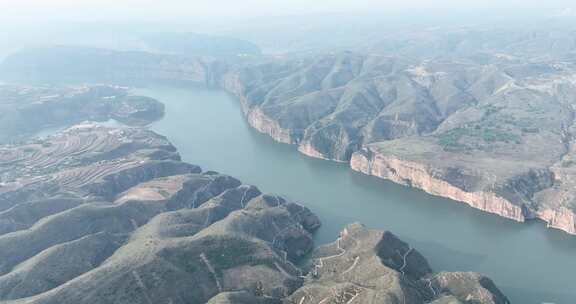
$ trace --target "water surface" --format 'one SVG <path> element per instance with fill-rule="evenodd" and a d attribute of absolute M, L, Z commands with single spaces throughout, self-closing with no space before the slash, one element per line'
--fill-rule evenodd
<path fill-rule="evenodd" d="M 521 224 L 470 208 L 463 204 L 429 195 L 421 191 L 397 185 L 383 180 L 353 172 L 347 165 L 305 157 L 297 152 L 294 146 L 280 144 L 250 128 L 243 118 L 238 103 L 224 92 L 198 88 L 155 87 L 137 90 L 136 93 L 156 98 L 166 104 L 166 117 L 152 126 L 153 130 L 168 137 L 179 150 L 185 161 L 237 177 L 246 183 L 257 185 L 263 192 L 279 194 L 304 204 L 321 218 L 323 226 L 316 235 L 317 243 L 333 242 L 345 224 L 358 221 L 372 228 L 392 231 L 424 254 L 436 271 L 474 271 L 484 273 L 493 279 L 513 303 L 524 304 L 539 303 L 576 304 L 576 237 L 557 231 L 545 229 L 543 224 L 536 222 Z"/>

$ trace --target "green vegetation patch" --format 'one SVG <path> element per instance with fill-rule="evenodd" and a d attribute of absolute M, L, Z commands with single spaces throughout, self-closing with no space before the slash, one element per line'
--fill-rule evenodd
<path fill-rule="evenodd" d="M 163 190 L 159 190 L 158 193 L 163 197 L 166 199 L 170 197 L 170 193 L 168 191 L 161 189 Z"/>
<path fill-rule="evenodd" d="M 228 239 L 210 239 L 205 242 L 205 246 L 206 250 L 204 252 L 209 260 L 218 270 L 222 270 L 243 265 L 249 265 L 270 264 L 274 262 L 259 258 L 254 256 L 258 250 L 258 245 L 248 240 L 240 239 Z"/>
<path fill-rule="evenodd" d="M 452 129 L 437 136 L 439 144 L 445 148 L 455 148 L 462 147 L 460 140 L 465 137 L 470 137 L 475 139 L 482 140 L 486 143 L 504 142 L 508 143 L 512 142 L 516 143 L 520 143 L 521 137 L 518 135 L 493 128 L 483 128 L 478 125 L 471 127 L 463 127 Z"/>

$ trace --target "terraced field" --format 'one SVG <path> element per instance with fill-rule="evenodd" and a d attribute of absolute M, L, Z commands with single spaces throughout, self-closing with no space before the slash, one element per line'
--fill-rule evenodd
<path fill-rule="evenodd" d="M 29 137 L 34 134 L 47 128 L 58 127 L 63 127 L 89 120 L 94 121 L 106 121 L 112 119 L 131 125 L 145 125 L 162 117 L 164 110 L 163 105 L 154 99 L 141 96 L 130 96 L 126 88 L 115 86 L 94 85 L 90 86 L 81 85 L 73 86 L 32 86 L 0 84 L 0 143 L 15 142 Z"/>
<path fill-rule="evenodd" d="M 271 276 L 278 278 L 267 283 L 282 286 L 284 278 L 296 268 L 272 248 L 281 249 L 285 238 L 305 241 L 289 256 L 299 256 L 309 251 L 312 245 L 309 232 L 319 224 L 307 209 L 275 197 L 262 196 L 256 188 L 243 185 L 235 179 L 213 172 L 202 173 L 199 167 L 183 163 L 172 145 L 163 137 L 142 129 L 112 129 L 94 124 L 84 124 L 72 127 L 56 135 L 18 145 L 3 146 L 0 151 L 0 169 L 2 173 L 0 192 L 0 299 L 5 300 L 36 296 L 38 303 L 56 301 L 63 304 L 61 297 L 77 299 L 91 296 L 77 294 L 71 286 L 107 281 L 106 287 L 99 287 L 90 300 L 135 303 L 133 294 L 174 269 L 178 276 L 190 276 L 206 285 L 206 289 L 187 295 L 196 303 L 205 302 L 214 291 L 209 288 L 214 283 L 226 285 L 227 272 L 241 263 L 253 264 L 257 261 L 282 265 L 282 272 L 274 271 Z M 254 240 L 242 240 L 217 229 L 196 241 L 187 239 L 236 210 L 251 207 L 258 218 L 265 216 L 260 225 L 272 220 L 279 231 L 265 234 Z M 256 261 L 250 256 L 222 258 L 220 246 L 228 246 L 237 241 L 239 246 L 260 257 Z M 198 260 L 185 260 L 179 251 L 173 252 L 175 246 L 196 248 Z M 106 296 L 110 281 L 127 284 L 127 279 L 133 284 Z M 242 225 L 246 216 L 239 214 L 229 219 L 230 224 Z M 160 273 L 146 271 L 139 267 L 157 267 L 161 264 Z M 214 246 L 191 246 L 197 242 L 208 242 Z M 117 275 L 129 266 L 128 278 Z M 183 288 L 168 294 L 172 297 L 187 290 Z M 190 265 L 164 267 L 167 262 Z M 251 223 L 251 229 L 269 231 Z M 141 253 L 124 255 L 122 250 Z M 149 247 L 151 239 L 159 246 Z M 139 259 L 151 254 L 157 257 Z"/>
<path fill-rule="evenodd" d="M 313 264 L 318 265 L 313 271 L 297 266 L 313 249 L 312 232 L 320 226 L 318 218 L 303 206 L 278 196 L 262 194 L 256 187 L 242 184 L 237 179 L 182 162 L 175 148 L 162 136 L 141 128 L 111 128 L 92 123 L 72 127 L 55 135 L 19 144 L 0 146 L 0 302 L 5 303 L 231 303 L 280 303 L 290 296 L 301 303 L 309 303 L 313 299 L 299 296 L 321 283 L 320 277 L 331 276 L 330 269 L 341 269 L 346 276 L 365 268 L 366 258 L 378 263 L 378 258 L 350 253 L 371 250 L 365 243 L 354 243 L 355 248 L 350 247 L 356 236 L 342 235 L 338 242 L 338 252 L 329 257 L 317 256 Z M 407 245 L 399 241 L 377 240 L 378 233 L 373 240 L 389 251 L 404 253 L 403 265 L 385 268 L 398 285 L 382 287 L 389 298 L 409 298 L 420 304 L 443 294 L 462 299 L 485 291 L 479 283 L 472 283 L 457 296 L 445 288 L 432 295 L 422 289 L 409 287 L 421 283 L 421 278 L 411 277 L 411 271 L 423 262 L 414 260 L 418 253 L 405 250 Z M 341 290 L 348 303 L 371 294 L 351 285 Z M 508 303 L 496 288 L 478 303 Z"/>

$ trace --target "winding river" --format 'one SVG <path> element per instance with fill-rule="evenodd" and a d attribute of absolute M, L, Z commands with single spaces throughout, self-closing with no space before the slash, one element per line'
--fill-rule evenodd
<path fill-rule="evenodd" d="M 156 98 L 166 104 L 166 117 L 152 126 L 153 130 L 168 137 L 178 148 L 185 161 L 237 177 L 246 183 L 257 185 L 262 191 L 279 194 L 306 205 L 321 218 L 323 226 L 316 235 L 317 243 L 333 242 L 345 224 L 357 221 L 371 228 L 390 230 L 419 250 L 427 257 L 435 270 L 482 272 L 492 278 L 513 303 L 524 304 L 539 303 L 576 304 L 576 237 L 557 231 L 547 229 L 539 222 L 521 224 L 472 209 L 463 204 L 429 195 L 424 192 L 353 172 L 347 165 L 309 158 L 298 153 L 295 147 L 278 143 L 250 128 L 242 116 L 239 104 L 224 92 L 200 88 L 152 87 L 136 90 L 136 93 Z"/>

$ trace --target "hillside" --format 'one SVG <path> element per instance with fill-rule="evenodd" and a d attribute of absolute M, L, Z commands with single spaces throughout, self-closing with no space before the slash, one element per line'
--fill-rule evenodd
<path fill-rule="evenodd" d="M 314 248 L 311 233 L 321 225 L 316 216 L 303 206 L 278 196 L 262 194 L 256 187 L 245 185 L 236 179 L 182 162 L 176 150 L 164 137 L 143 129 L 111 128 L 83 123 L 58 134 L 18 145 L 2 146 L 0 152 L 0 300 L 4 303 L 205 303 L 277 303 L 294 300 L 308 304 L 301 296 L 321 284 L 334 284 L 351 278 L 331 278 L 329 268 L 349 268 L 345 273 L 365 273 L 352 281 L 340 284 L 343 292 L 353 289 L 354 297 L 367 296 L 375 292 L 390 299 L 404 298 L 415 304 L 446 297 L 465 302 L 472 298 L 477 303 L 509 303 L 491 281 L 476 274 L 433 274 L 424 258 L 390 233 L 370 232 L 356 225 L 346 229 L 336 244 L 318 249 L 309 263 L 320 265 L 313 269 L 297 266 Z M 377 291 L 370 291 L 374 276 L 396 283 L 379 285 Z M 450 278 L 466 276 L 466 286 Z M 366 267 L 373 267 L 371 274 L 361 271 Z M 350 258 L 357 255 L 357 261 L 349 266 Z M 349 284 L 362 284 L 362 291 Z M 335 250 L 343 250 L 328 261 Z"/>
<path fill-rule="evenodd" d="M 477 208 L 519 221 L 540 217 L 552 227 L 576 234 L 576 202 L 572 189 L 572 168 L 574 112 L 576 88 L 573 75 L 576 67 L 572 61 L 548 61 L 536 62 L 493 55 L 480 64 L 475 58 L 420 60 L 394 56 L 345 52 L 339 54 L 315 56 L 304 59 L 272 61 L 244 68 L 227 75 L 223 81 L 224 87 L 238 96 L 250 124 L 258 130 L 271 136 L 278 141 L 297 145 L 302 153 L 315 157 L 350 163 L 353 169 L 467 203 Z"/>
<path fill-rule="evenodd" d="M 94 85 L 58 86 L 40 86 L 0 84 L 0 143 L 4 143 L 23 139 L 49 128 L 64 127 L 87 120 L 96 121 L 107 121 L 111 119 L 129 125 L 137 126 L 146 125 L 161 118 L 165 112 L 163 104 L 151 98 L 131 95 L 126 88 L 115 86 Z"/>

